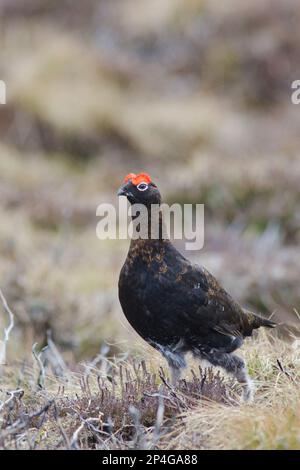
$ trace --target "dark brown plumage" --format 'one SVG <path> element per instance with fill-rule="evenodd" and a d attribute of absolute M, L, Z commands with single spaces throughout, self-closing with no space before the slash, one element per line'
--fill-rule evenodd
<path fill-rule="evenodd" d="M 220 285 L 217 281 L 205 268 L 192 264 L 177 251 L 170 241 L 161 237 L 160 239 L 144 239 L 140 238 L 131 240 L 130 248 L 119 278 L 119 299 L 125 315 L 129 322 L 141 337 L 163 354 L 171 368 L 173 383 L 179 378 L 181 369 L 186 365 L 185 354 L 190 351 L 197 357 L 208 360 L 212 365 L 219 366 L 235 376 L 244 387 L 244 399 L 249 400 L 252 395 L 252 386 L 244 361 L 232 353 L 242 345 L 244 337 L 251 336 L 253 330 L 261 326 L 274 327 L 274 323 L 242 309 Z M 130 173 L 118 193 L 127 197 L 131 204 L 138 203 L 148 207 L 161 202 L 160 193 L 147 174 L 134 175 Z"/>

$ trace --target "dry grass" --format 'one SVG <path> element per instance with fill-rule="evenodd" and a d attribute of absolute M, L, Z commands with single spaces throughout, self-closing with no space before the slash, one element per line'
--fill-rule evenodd
<path fill-rule="evenodd" d="M 300 443 L 299 424 L 300 420 L 299 407 L 299 344 L 289 345 L 276 339 L 261 335 L 259 340 L 247 347 L 244 354 L 248 362 L 251 374 L 256 380 L 257 393 L 253 404 L 246 404 L 235 407 L 230 407 L 214 403 L 207 406 L 202 406 L 185 415 L 178 431 L 175 429 L 171 435 L 175 438 L 171 445 L 175 447 L 192 448 L 201 446 L 205 448 L 224 449 L 300 449 Z"/>
<path fill-rule="evenodd" d="M 124 356 L 106 357 L 110 348 L 103 348 L 92 362 L 76 366 L 76 370 L 71 371 L 65 364 L 51 340 L 47 348 L 38 354 L 35 350 L 36 366 L 32 367 L 31 363 L 20 365 L 16 364 L 11 368 L 2 369 L 6 386 L 2 391 L 0 410 L 1 416 L 0 442 L 2 448 L 96 448 L 100 449 L 123 448 L 151 448 L 159 446 L 159 440 L 175 423 L 177 415 L 190 408 L 195 407 L 199 400 L 212 399 L 226 403 L 234 393 L 233 384 L 227 381 L 219 374 L 208 371 L 193 372 L 190 380 L 183 380 L 177 390 L 171 387 L 162 367 L 150 360 L 124 360 Z"/>
<path fill-rule="evenodd" d="M 253 404 L 240 404 L 240 389 L 232 380 L 216 370 L 201 368 L 193 361 L 176 390 L 169 385 L 168 379 L 160 360 L 143 350 L 144 359 L 126 359 L 126 355 L 110 357 L 108 348 L 103 348 L 92 362 L 75 366 L 71 369 L 67 367 L 50 339 L 47 349 L 38 354 L 36 363 L 15 364 L 2 370 L 0 411 L 1 417 L 0 444 L 2 448 L 21 449 L 53 449 L 57 448 L 98 449 L 131 449 L 135 448 L 188 449 L 300 449 L 299 421 L 299 344 L 289 345 L 276 338 L 263 333 L 255 340 L 248 343 L 243 352 L 256 385 L 257 391 Z"/>

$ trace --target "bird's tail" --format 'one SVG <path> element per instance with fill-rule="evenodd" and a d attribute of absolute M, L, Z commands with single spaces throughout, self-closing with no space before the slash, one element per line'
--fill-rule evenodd
<path fill-rule="evenodd" d="M 268 319 L 260 317 L 257 317 L 259 321 L 258 327 L 262 326 L 265 327 L 271 328 L 275 328 L 277 325 L 276 323 Z"/>
<path fill-rule="evenodd" d="M 266 318 L 264 318 L 252 312 L 245 310 L 245 311 L 248 315 L 252 317 L 252 325 L 253 329 L 256 329 L 260 327 L 274 328 L 278 325 L 276 323 Z"/>

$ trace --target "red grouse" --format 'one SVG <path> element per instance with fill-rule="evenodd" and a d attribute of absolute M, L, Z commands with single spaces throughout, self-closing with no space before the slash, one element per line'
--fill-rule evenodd
<path fill-rule="evenodd" d="M 132 239 L 127 257 L 120 273 L 119 282 L 119 299 L 126 318 L 139 335 L 162 354 L 170 366 L 173 384 L 179 379 L 181 370 L 186 366 L 185 356 L 189 351 L 196 357 L 207 360 L 210 364 L 221 367 L 234 376 L 243 387 L 243 397 L 245 401 L 252 398 L 252 383 L 248 375 L 245 361 L 232 353 L 242 345 L 244 337 L 251 336 L 254 329 L 261 327 L 275 327 L 275 323 L 244 310 L 219 284 L 215 278 L 203 267 L 194 265 L 178 252 L 169 239 L 164 239 L 161 229 L 156 239 L 137 237 Z M 125 195 L 131 204 L 141 204 L 148 209 L 149 223 L 151 218 L 150 211 L 151 205 L 161 203 L 161 196 L 157 187 L 146 173 L 136 174 L 128 174 L 118 192 L 118 196 Z"/>

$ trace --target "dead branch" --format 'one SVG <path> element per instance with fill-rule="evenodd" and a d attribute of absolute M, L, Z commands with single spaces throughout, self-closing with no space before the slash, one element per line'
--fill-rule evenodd
<path fill-rule="evenodd" d="M 37 344 L 36 342 L 32 347 L 32 352 L 35 359 L 36 360 L 39 367 L 39 373 L 37 382 L 38 386 L 42 389 L 44 388 L 45 380 L 45 369 L 43 363 L 41 359 L 41 355 L 42 351 L 39 353 L 36 352 L 36 348 Z"/>
<path fill-rule="evenodd" d="M 21 432 L 22 430 L 27 428 L 32 420 L 38 417 L 45 415 L 53 404 L 55 400 L 51 399 L 39 410 L 30 414 L 24 414 L 21 416 L 3 431 L 1 438 L 4 439 L 8 436 L 12 434 L 16 434 Z"/>
<path fill-rule="evenodd" d="M 84 428 L 86 426 L 95 433 L 99 433 L 99 430 L 90 423 L 95 422 L 99 422 L 98 418 L 92 418 L 83 419 L 79 414 L 79 416 L 82 421 L 82 422 L 78 428 L 77 428 L 73 434 L 71 441 L 70 446 L 73 449 L 79 449 L 78 439 L 79 435 Z"/>
<path fill-rule="evenodd" d="M 146 449 L 147 445 L 144 434 L 144 430 L 141 421 L 141 414 L 140 412 L 135 406 L 131 405 L 128 410 L 133 422 L 135 430 L 135 436 L 133 440 L 133 448 L 139 450 Z"/>
<path fill-rule="evenodd" d="M 5 365 L 6 363 L 6 354 L 7 344 L 9 340 L 10 334 L 14 326 L 14 315 L 10 309 L 4 296 L 0 287 L 0 298 L 2 302 L 5 311 L 8 315 L 9 319 L 9 325 L 5 328 L 4 329 L 4 339 L 0 341 L 0 365 Z"/>
<path fill-rule="evenodd" d="M 161 430 L 163 423 L 165 408 L 163 395 L 159 394 L 158 402 L 158 406 L 155 425 L 153 438 L 152 447 L 155 448 L 159 441 L 161 436 Z"/>
<path fill-rule="evenodd" d="M 55 375 L 62 376 L 66 373 L 67 369 L 67 367 L 61 355 L 52 338 L 52 334 L 50 329 L 47 332 L 47 346 L 48 346 L 46 350 L 44 350 L 45 354 L 45 355 L 51 366 L 55 374 Z"/>
<path fill-rule="evenodd" d="M 24 395 L 24 390 L 22 389 L 16 389 L 18 390 L 8 391 L 7 393 L 9 396 L 9 398 L 3 402 L 0 403 L 0 411 L 13 400 L 17 396 L 22 397 L 23 393 Z"/>

